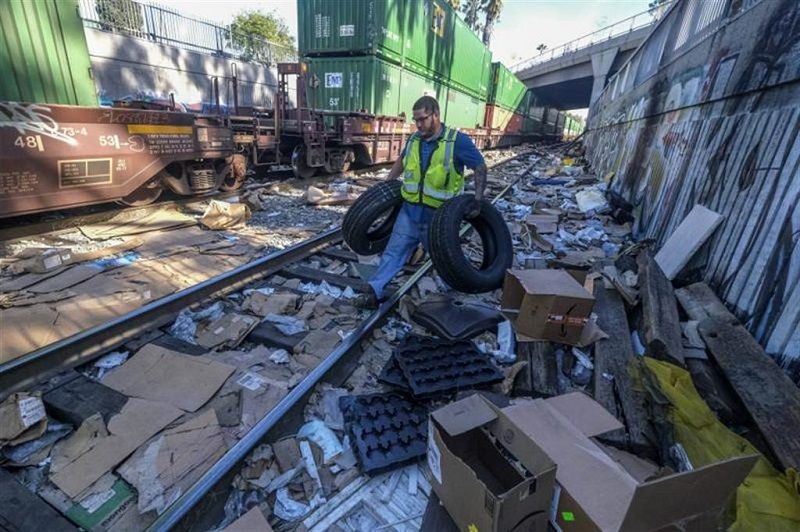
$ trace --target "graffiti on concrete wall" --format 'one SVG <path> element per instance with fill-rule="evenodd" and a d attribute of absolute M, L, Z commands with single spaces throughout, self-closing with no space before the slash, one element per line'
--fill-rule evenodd
<path fill-rule="evenodd" d="M 587 154 L 600 175 L 613 170 L 616 175 L 613 186 L 636 206 L 636 235 L 663 243 L 697 202 L 724 215 L 724 221 L 711 240 L 690 265 L 688 274 L 706 280 L 774 358 L 800 375 L 800 159 L 800 111 L 794 103 L 800 99 L 800 1 L 759 2 L 728 9 L 733 18 L 720 18 L 714 31 L 663 64 L 652 77 L 615 98 L 604 92 L 590 118 L 592 128 L 587 134 Z M 681 15 L 699 10 L 675 9 L 675 20 L 665 20 L 662 24 L 682 24 Z"/>

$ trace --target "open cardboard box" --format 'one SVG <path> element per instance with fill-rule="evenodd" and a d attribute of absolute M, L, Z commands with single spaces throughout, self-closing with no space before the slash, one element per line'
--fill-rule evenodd
<path fill-rule="evenodd" d="M 582 336 L 594 304 L 594 297 L 569 274 L 562 270 L 517 270 L 511 269 L 506 272 L 501 302 L 502 313 L 511 321 L 520 340 L 546 340 L 573 345 L 583 345 L 587 342 Z"/>
<path fill-rule="evenodd" d="M 548 512 L 554 488 L 555 466 L 548 456 L 516 426 L 514 420 L 481 396 L 476 394 L 447 405 L 432 413 L 429 425 L 428 462 L 433 476 L 432 487 L 460 530 L 494 531 L 531 530 L 544 532 L 547 528 Z"/>
<path fill-rule="evenodd" d="M 531 441 L 556 463 L 557 499 L 551 512 L 552 524 L 556 530 L 650 531 L 655 530 L 707 530 L 716 528 L 716 519 L 728 499 L 749 473 L 757 459 L 757 455 L 733 458 L 689 471 L 648 479 L 641 460 L 631 454 L 613 449 L 605 449 L 590 438 L 623 426 L 598 403 L 582 393 L 572 393 L 547 399 L 524 400 L 503 409 L 503 414 Z"/>

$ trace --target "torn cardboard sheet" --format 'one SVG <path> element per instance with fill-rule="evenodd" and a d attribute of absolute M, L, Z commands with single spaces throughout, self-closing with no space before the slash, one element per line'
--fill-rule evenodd
<path fill-rule="evenodd" d="M 214 409 L 210 409 L 188 421 L 165 431 L 143 445 L 126 461 L 118 469 L 119 474 L 138 490 L 138 508 L 141 513 L 153 510 L 160 514 L 171 504 L 211 466 L 222 456 L 227 449 Z"/>
<path fill-rule="evenodd" d="M 670 236 L 655 256 L 656 262 L 669 280 L 673 280 L 688 263 L 694 255 L 712 234 L 722 221 L 723 216 L 698 204 L 694 206 L 677 228 Z"/>
<path fill-rule="evenodd" d="M 238 346 L 241 342 L 256 326 L 259 322 L 256 317 L 234 313 L 229 313 L 212 322 L 197 334 L 196 343 L 201 346 L 211 349 L 219 347 L 234 348 Z"/>
<path fill-rule="evenodd" d="M 28 394 L 23 392 L 10 395 L 0 406 L 0 448 L 9 445 L 18 445 L 40 437 L 47 430 L 47 419 L 44 405 L 41 398 L 41 393 Z"/>
<path fill-rule="evenodd" d="M 300 296 L 292 293 L 274 293 L 268 295 L 255 290 L 248 295 L 243 304 L 242 308 L 263 317 L 271 314 L 282 315 L 295 308 Z"/>
<path fill-rule="evenodd" d="M 555 233 L 558 229 L 559 216 L 547 214 L 533 214 L 526 217 L 525 222 L 527 225 L 534 226 L 539 234 L 548 234 Z"/>
<path fill-rule="evenodd" d="M 85 236 L 97 240 L 103 240 L 124 235 L 132 235 L 146 232 L 186 226 L 196 224 L 195 218 L 173 210 L 156 210 L 143 215 L 139 215 L 134 219 L 130 219 L 130 213 L 122 213 L 103 223 L 82 226 L 78 228 Z"/>
<path fill-rule="evenodd" d="M 206 403 L 217 391 L 234 371 L 235 367 L 202 357 L 186 355 L 153 344 L 147 344 L 133 357 L 104 379 L 104 384 L 128 396 L 164 402 L 193 413 Z"/>
<path fill-rule="evenodd" d="M 210 229 L 215 230 L 234 228 L 241 225 L 245 224 L 251 215 L 249 207 L 244 204 L 235 204 L 217 200 L 211 200 L 202 217 L 200 220 L 200 224 Z"/>
<path fill-rule="evenodd" d="M 42 273 L 54 270 L 60 267 L 76 263 L 95 260 L 115 255 L 123 252 L 132 250 L 142 245 L 142 240 L 136 237 L 122 239 L 110 245 L 99 247 L 88 251 L 74 252 L 69 249 L 48 248 L 32 257 L 15 262 L 10 269 L 16 273 L 28 272 Z"/>
<path fill-rule="evenodd" d="M 223 530 L 223 532 L 273 532 L 272 528 L 259 507 L 255 506 Z"/>
<path fill-rule="evenodd" d="M 77 498 L 96 481 L 136 450 L 139 446 L 183 414 L 179 409 L 167 404 L 133 398 L 128 401 L 119 414 L 114 415 L 106 426 L 99 414 L 86 419 L 76 432 L 68 438 L 57 443 L 51 452 L 52 462 L 50 472 L 50 480 L 70 497 Z"/>

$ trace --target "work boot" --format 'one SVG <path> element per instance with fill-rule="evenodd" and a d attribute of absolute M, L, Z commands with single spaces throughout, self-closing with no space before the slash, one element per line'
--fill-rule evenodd
<path fill-rule="evenodd" d="M 367 292 L 358 295 L 353 301 L 353 305 L 358 308 L 362 309 L 373 310 L 377 309 L 379 305 L 378 299 L 373 288 L 370 286 Z"/>

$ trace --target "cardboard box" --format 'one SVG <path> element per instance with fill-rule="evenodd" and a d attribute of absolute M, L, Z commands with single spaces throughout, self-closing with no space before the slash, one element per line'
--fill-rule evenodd
<path fill-rule="evenodd" d="M 546 531 L 548 512 L 554 488 L 555 465 L 539 447 L 517 427 L 514 419 L 479 395 L 473 395 L 432 412 L 429 426 L 428 463 L 433 476 L 432 487 L 460 530 L 496 531 L 521 530 Z"/>
<path fill-rule="evenodd" d="M 553 506 L 552 523 L 556 530 L 648 531 L 653 530 L 716 530 L 715 520 L 730 496 L 749 473 L 757 459 L 757 455 L 733 458 L 690 471 L 649 478 L 646 465 L 636 457 L 622 451 L 606 450 L 590 438 L 622 426 L 613 416 L 591 398 L 581 393 L 574 393 L 551 398 L 521 401 L 504 409 L 504 413 L 515 421 L 520 430 L 555 462 L 558 499 Z"/>
<path fill-rule="evenodd" d="M 562 270 L 508 270 L 505 278 L 501 303 L 502 312 L 512 323 L 517 333 L 523 336 L 522 340 L 545 340 L 574 345 L 581 344 L 581 335 L 593 308 L 594 297 L 570 275 Z"/>

